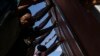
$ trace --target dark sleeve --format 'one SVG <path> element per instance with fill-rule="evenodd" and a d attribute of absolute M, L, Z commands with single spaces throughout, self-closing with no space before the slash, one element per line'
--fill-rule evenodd
<path fill-rule="evenodd" d="M 47 17 L 40 25 L 35 28 L 38 28 L 40 30 L 41 29 L 47 24 L 51 17 L 51 15 Z"/>
<path fill-rule="evenodd" d="M 34 20 L 37 21 L 41 20 L 41 18 L 45 15 L 46 15 L 47 12 L 51 9 L 52 5 L 48 5 L 36 13 L 33 17 Z"/>
<path fill-rule="evenodd" d="M 49 48 L 48 49 L 46 52 L 46 55 L 48 55 L 54 51 L 56 50 L 59 45 L 57 44 L 58 43 L 54 44 Z"/>
<path fill-rule="evenodd" d="M 51 31 L 48 32 L 40 37 L 37 42 L 38 42 L 38 44 L 42 43 L 46 37 L 50 34 Z"/>

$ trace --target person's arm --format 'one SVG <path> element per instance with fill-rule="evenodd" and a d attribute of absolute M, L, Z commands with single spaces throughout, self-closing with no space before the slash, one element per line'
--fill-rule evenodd
<path fill-rule="evenodd" d="M 31 7 L 29 6 L 37 4 L 44 1 L 46 0 L 21 0 L 18 6 L 19 8 L 17 9 L 21 9 Z"/>
<path fill-rule="evenodd" d="M 40 37 L 38 40 L 38 44 L 42 43 L 45 38 L 52 32 L 50 31 Z"/>
<path fill-rule="evenodd" d="M 50 31 L 51 31 L 56 27 L 56 23 L 53 24 L 53 25 L 45 29 L 39 30 L 34 30 L 33 28 L 33 32 L 30 32 L 33 34 L 30 34 L 30 40 L 31 42 L 35 40 L 35 38 L 36 38 L 49 32 Z"/>
<path fill-rule="evenodd" d="M 29 5 L 24 5 L 22 6 L 18 6 L 18 10 L 22 10 L 25 9 L 29 7 Z"/>
<path fill-rule="evenodd" d="M 48 32 L 49 31 L 53 30 L 56 26 L 57 28 L 57 24 L 56 21 L 53 25 L 47 28 L 39 30 L 40 31 L 35 31 L 35 32 L 37 36 L 38 37 Z"/>
<path fill-rule="evenodd" d="M 52 47 L 52 45 L 53 45 L 58 41 L 58 37 L 56 37 L 55 41 L 52 43 L 50 47 Z M 56 36 L 56 35 L 55 34 L 55 36 Z"/>
<path fill-rule="evenodd" d="M 25 56 L 29 56 L 33 55 L 36 45 L 41 43 L 50 33 L 52 31 L 49 31 L 49 32 L 43 35 L 38 39 L 37 38 L 34 42 L 33 40 L 29 48 L 28 49 L 27 55 Z"/>
<path fill-rule="evenodd" d="M 39 26 L 36 26 L 36 29 L 40 30 L 41 29 L 47 24 L 51 17 L 51 15 L 49 15 L 42 23 L 41 22 Z"/>
<path fill-rule="evenodd" d="M 21 10 L 26 9 L 32 5 L 33 4 L 37 2 L 39 0 L 21 0 L 20 4 L 18 6 L 18 10 Z"/>
<path fill-rule="evenodd" d="M 46 54 L 47 55 L 51 53 L 55 50 L 56 50 L 56 49 L 58 46 L 56 42 L 58 39 L 58 38 L 57 36 L 54 42 L 53 42 L 51 46 L 47 49 Z"/>
<path fill-rule="evenodd" d="M 46 54 L 47 55 L 48 55 L 57 49 L 57 47 L 61 44 L 59 42 L 57 43 L 52 44 L 52 46 L 47 49 Z"/>
<path fill-rule="evenodd" d="M 54 43 L 50 46 L 46 52 L 46 55 L 50 55 L 49 54 L 56 50 L 59 45 L 64 42 L 64 39 L 62 39 L 56 43 Z M 58 40 L 58 39 L 57 38 L 57 40 Z"/>
<path fill-rule="evenodd" d="M 40 44 L 50 33 L 52 31 L 49 31 L 43 35 L 38 39 L 35 40 L 36 44 Z M 34 40 L 34 38 L 32 36 L 30 40 L 32 43 Z"/>
<path fill-rule="evenodd" d="M 45 45 L 47 45 L 52 39 L 56 37 L 56 34 L 54 34 L 46 43 L 45 41 Z M 57 37 L 54 42 L 52 44 L 56 43 L 57 39 Z M 51 44 L 51 46 L 52 46 L 52 45 Z"/>
<path fill-rule="evenodd" d="M 42 9 L 35 14 L 32 18 L 33 18 L 33 20 L 37 21 L 41 20 L 44 15 L 50 10 L 53 5 L 48 5 Z"/>

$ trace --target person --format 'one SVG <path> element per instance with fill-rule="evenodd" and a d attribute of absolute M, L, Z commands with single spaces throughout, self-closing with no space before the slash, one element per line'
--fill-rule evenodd
<path fill-rule="evenodd" d="M 39 30 L 41 29 L 47 24 L 51 17 L 52 16 L 50 12 L 49 15 L 41 24 L 40 22 L 40 25 L 35 27 L 34 29 Z"/>
<path fill-rule="evenodd" d="M 34 32 L 32 27 L 33 27 L 34 23 L 37 21 L 40 20 L 41 17 L 43 17 L 50 9 L 53 6 L 51 4 L 47 6 L 35 14 L 35 16 L 31 17 L 30 11 L 25 8 L 26 11 L 23 10 L 22 11 L 20 11 L 19 16 L 22 16 L 20 17 L 20 24 L 21 24 L 21 35 L 24 38 L 30 37 L 30 35 L 32 35 L 32 34 Z M 25 14 L 25 13 L 27 13 Z M 22 12 L 22 13 L 21 13 Z M 36 30 L 36 29 L 35 29 Z M 43 32 L 43 31 L 42 31 Z M 34 35 L 35 35 L 35 34 Z M 39 35 L 39 34 L 38 34 Z M 40 34 L 41 35 L 41 34 Z"/>
<path fill-rule="evenodd" d="M 36 13 L 32 18 L 36 20 L 37 21 L 39 21 L 45 14 L 46 16 L 46 13 L 50 11 L 50 10 L 54 5 L 52 1 L 49 3 L 51 4 L 47 4 L 46 7 L 45 7 Z"/>
<path fill-rule="evenodd" d="M 34 39 L 48 32 L 49 31 L 50 31 L 56 27 L 57 27 L 57 22 L 53 22 L 55 23 L 51 26 L 50 26 L 47 28 L 39 30 L 33 30 L 32 34 L 31 32 L 30 35 L 30 40 L 31 42 L 35 40 Z"/>
<path fill-rule="evenodd" d="M 27 51 L 28 45 L 23 41 L 23 39 L 28 37 L 31 36 L 31 34 L 36 33 L 34 32 L 32 27 L 35 21 L 31 18 L 31 12 L 27 9 L 28 6 L 22 7 L 23 8 L 19 7 L 19 10 L 18 10 L 19 14 L 18 14 L 19 16 L 18 17 L 21 18 L 19 20 L 21 24 L 22 27 L 21 32 L 18 39 L 16 41 L 8 54 L 7 54 L 8 56 L 25 56 L 26 55 L 26 51 Z M 51 10 L 49 9 L 47 10 L 48 7 L 46 7 L 46 11 L 48 12 L 48 10 Z M 39 13 L 40 13 L 40 15 L 42 14 L 39 12 L 37 16 L 39 15 Z M 49 28 L 47 29 L 51 29 L 52 27 Z M 43 30 L 41 32 L 43 31 L 44 32 L 44 35 L 46 32 L 44 32 Z M 36 16 L 35 19 L 37 19 Z M 45 9 L 44 7 L 43 9 Z M 45 12 L 45 10 L 43 10 Z M 41 33 L 40 35 L 42 35 Z M 40 16 L 39 17 L 40 18 Z M 42 17 L 42 16 L 41 16 Z M 31 31 L 32 30 L 32 31 Z M 47 30 L 46 31 L 47 31 Z"/>
<path fill-rule="evenodd" d="M 19 4 L 18 9 L 18 17 L 20 18 L 19 21 L 21 25 L 21 26 L 25 26 L 28 27 L 28 25 L 31 26 L 33 26 L 36 21 L 38 21 L 49 11 L 53 4 L 52 5 L 52 1 L 51 4 L 47 5 L 46 7 L 42 9 L 33 16 L 31 14 L 30 10 L 27 8 L 31 5 L 29 4 L 26 5 L 28 6 L 23 6 L 25 5 L 21 6 Z M 38 3 L 43 1 L 45 0 L 36 0 Z M 31 1 L 32 1 L 33 0 L 31 0 Z M 34 4 L 34 3 L 33 2 L 33 4 Z"/>
<path fill-rule="evenodd" d="M 60 44 L 63 43 L 65 40 L 64 39 L 61 39 L 56 43 L 56 41 L 46 50 L 45 54 L 48 55 L 51 54 L 53 51 L 55 51 Z M 58 37 L 57 37 L 58 38 Z M 57 40 L 58 40 L 58 39 Z"/>
<path fill-rule="evenodd" d="M 41 30 L 47 23 L 50 19 L 51 17 L 51 15 L 50 15 L 38 26 L 34 27 L 34 30 Z M 23 39 L 27 42 L 25 43 L 32 43 L 29 41 L 29 37 L 27 39 Z M 46 34 L 52 32 L 51 31 L 50 29 L 50 32 L 48 31 Z M 40 41 L 41 41 L 41 40 L 40 39 Z M 44 35 L 45 35 L 45 34 L 44 34 Z"/>
<path fill-rule="evenodd" d="M 30 7 L 31 5 L 35 5 L 39 3 L 46 1 L 44 0 L 20 0 L 20 2 L 18 6 L 18 10 L 22 10 L 22 9 Z"/>
<path fill-rule="evenodd" d="M 49 35 L 51 31 L 48 32 L 40 37 L 40 38 L 37 39 L 31 43 L 29 49 L 28 47 L 27 55 L 25 56 L 32 56 L 34 52 L 36 45 L 41 44 L 41 41 L 42 43 L 44 39 Z"/>
<path fill-rule="evenodd" d="M 36 13 L 36 15 L 31 18 L 31 14 L 30 14 L 30 11 L 26 9 L 25 9 L 26 11 L 23 10 L 19 13 L 19 16 L 22 16 L 20 19 L 20 25 L 21 25 L 21 34 L 23 38 L 26 38 L 29 37 L 29 35 L 32 33 L 33 28 L 32 28 L 34 24 L 38 20 L 40 20 L 41 17 L 43 17 L 45 13 L 46 14 L 50 8 L 52 7 L 51 5 L 48 7 L 47 5 L 46 7 L 41 10 L 39 12 Z M 24 36 L 27 35 L 27 36 Z M 23 12 L 21 13 L 21 12 Z M 37 30 L 35 29 L 35 30 Z M 26 13 L 26 14 L 25 13 Z M 23 16 L 22 15 L 23 15 Z M 39 16 L 40 15 L 40 16 Z"/>
<path fill-rule="evenodd" d="M 29 46 L 31 45 L 27 45 L 24 41 L 22 37 L 23 36 L 19 36 L 19 37 L 14 44 L 15 45 L 11 48 L 10 52 L 6 55 L 9 56 L 26 56 L 27 54 L 27 49 L 30 47 L 30 49 L 32 48 L 34 49 L 30 50 L 31 51 L 30 52 L 34 51 L 35 44 L 36 45 L 37 45 L 36 41 L 33 45 L 32 43 L 32 47 Z M 51 27 L 46 29 L 47 35 L 46 32 L 44 36 L 43 34 L 44 37 L 40 37 L 43 38 L 38 40 L 40 40 L 44 41 L 42 40 L 50 33 L 53 28 L 54 27 L 56 27 L 54 25 L 52 26 Z M 40 43 L 42 42 L 37 42 Z M 45 32 L 44 30 L 43 32 Z M 33 40 L 31 41 L 33 42 Z M 34 39 L 35 39 L 35 38 L 34 37 Z"/>
<path fill-rule="evenodd" d="M 35 53 L 38 55 L 36 56 L 47 56 L 45 53 L 45 52 L 47 49 L 48 48 L 44 45 L 39 45 L 38 44 L 37 49 L 39 53 Z M 35 54 L 34 53 L 34 55 L 35 55 Z"/>
<path fill-rule="evenodd" d="M 18 13 L 20 26 L 23 30 L 23 28 L 31 26 L 29 25 L 32 24 L 34 25 L 34 23 L 31 18 L 32 15 L 29 9 L 26 9 L 22 10 L 19 14 Z"/>
<path fill-rule="evenodd" d="M 53 44 L 48 48 L 47 49 L 45 45 L 38 45 L 36 50 L 35 51 L 33 56 L 46 56 L 50 54 L 57 49 L 57 48 L 60 44 L 64 42 L 64 40 L 62 39 L 56 43 L 56 41 L 59 39 L 57 38 L 56 38 Z"/>
<path fill-rule="evenodd" d="M 28 8 L 27 10 L 27 6 L 20 9 L 19 7 L 18 12 L 19 14 L 18 15 L 20 19 L 19 20 L 19 21 L 21 25 L 22 26 L 29 27 L 30 26 L 31 28 L 34 24 L 36 22 L 40 20 L 41 20 L 41 19 L 51 8 L 52 6 L 53 8 L 53 3 L 51 1 L 51 3 L 39 11 L 33 16 L 31 14 L 29 10 Z M 25 27 L 23 27 L 23 28 L 24 28 Z"/>
<path fill-rule="evenodd" d="M 37 49 L 36 48 L 33 56 L 47 56 L 46 53 L 47 49 L 45 45 L 39 45 L 38 44 Z M 55 36 L 56 35 L 52 36 L 55 37 Z M 56 42 L 56 41 L 57 40 L 53 41 Z M 56 39 L 57 39 L 57 38 L 56 37 Z"/>

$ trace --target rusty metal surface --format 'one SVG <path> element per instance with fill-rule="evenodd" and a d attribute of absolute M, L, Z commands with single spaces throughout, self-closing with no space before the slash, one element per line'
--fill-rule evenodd
<path fill-rule="evenodd" d="M 85 52 L 85 54 L 84 52 L 85 56 L 100 56 L 100 52 L 99 54 L 100 50 L 100 43 L 99 45 L 100 39 L 100 25 L 93 15 L 88 13 L 85 9 L 86 8 L 82 7 L 80 3 L 78 2 L 80 1 L 74 0 L 55 0 L 62 11 L 64 15 L 66 18 L 64 18 L 67 23 L 68 24 L 69 24 L 71 29 L 73 29 L 73 32 L 78 36 L 76 37 L 74 36 L 76 40 L 77 38 L 80 42 L 80 46 L 84 48 L 81 49 L 85 49 L 82 51 Z M 76 54 L 78 52 L 75 52 L 76 55 L 74 56 L 81 56 Z M 70 47 L 75 48 L 73 46 Z M 65 26 L 61 27 L 64 28 L 64 27 Z M 67 36 L 66 38 L 68 38 Z"/>
<path fill-rule="evenodd" d="M 60 38 L 60 39 L 63 38 L 65 39 L 65 42 L 63 46 L 67 48 L 64 49 L 68 49 L 64 51 L 68 52 L 67 55 L 71 56 L 75 55 L 74 56 L 80 55 L 78 56 L 82 56 L 83 55 L 79 49 L 79 47 L 78 47 L 76 42 L 69 30 L 66 23 L 62 20 L 60 13 L 57 12 L 55 16 L 54 13 L 53 13 L 53 17 L 54 16 L 52 20 L 53 22 L 55 18 L 55 21 L 57 19 L 58 24 L 58 28 L 54 29 L 56 30 L 56 32 Z M 52 10 L 52 12 L 55 12 L 53 10 Z M 56 16 L 58 17 L 55 17 Z M 69 47 L 68 48 L 68 46 L 69 46 Z"/>

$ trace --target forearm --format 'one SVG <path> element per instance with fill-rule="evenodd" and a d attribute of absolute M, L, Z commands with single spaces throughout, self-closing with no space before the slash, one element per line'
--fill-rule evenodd
<path fill-rule="evenodd" d="M 39 30 L 41 29 L 47 24 L 51 17 L 51 15 L 50 15 L 38 26 L 37 26 Z"/>
<path fill-rule="evenodd" d="M 38 21 L 49 11 L 52 6 L 53 5 L 47 5 L 47 6 L 36 13 L 33 17 L 33 20 L 34 18 L 37 22 Z"/>
<path fill-rule="evenodd" d="M 48 55 L 54 51 L 56 50 L 59 45 L 55 44 L 53 44 L 53 46 L 49 48 L 48 49 L 46 52 L 47 56 Z"/>
<path fill-rule="evenodd" d="M 38 44 L 41 44 L 39 43 L 43 42 L 43 40 L 52 32 L 50 31 L 48 32 L 39 38 L 41 39 L 38 40 Z"/>

